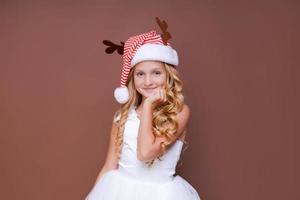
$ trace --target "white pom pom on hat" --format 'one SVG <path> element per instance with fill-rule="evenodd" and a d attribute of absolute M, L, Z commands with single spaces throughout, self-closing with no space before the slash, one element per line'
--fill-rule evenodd
<path fill-rule="evenodd" d="M 130 70 L 134 66 L 140 62 L 150 60 L 155 61 L 159 61 L 167 63 L 178 67 L 179 60 L 178 62 L 178 55 L 176 51 L 171 47 L 169 43 L 165 45 L 160 35 L 158 35 L 155 31 L 152 31 L 131 37 L 126 41 L 124 46 L 123 61 L 123 65 L 121 77 L 121 86 L 114 90 L 114 96 L 117 101 L 121 104 L 126 103 L 129 99 L 129 92 L 126 84 Z"/>
<path fill-rule="evenodd" d="M 129 92 L 127 87 L 126 86 L 124 87 L 119 87 L 114 90 L 114 96 L 118 103 L 119 102 L 121 104 L 122 104 L 126 103 L 129 99 Z"/>

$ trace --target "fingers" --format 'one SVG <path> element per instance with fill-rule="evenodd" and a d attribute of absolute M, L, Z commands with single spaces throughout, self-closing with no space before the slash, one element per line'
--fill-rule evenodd
<path fill-rule="evenodd" d="M 156 103 L 160 103 L 162 100 L 162 92 L 159 88 L 156 94 Z"/>
<path fill-rule="evenodd" d="M 166 91 L 162 89 L 162 101 L 165 102 L 166 100 Z"/>
<path fill-rule="evenodd" d="M 154 94 L 147 98 L 151 103 L 158 104 L 166 102 L 167 100 L 166 90 L 164 89 L 158 89 Z"/>
<path fill-rule="evenodd" d="M 164 94 L 164 102 L 168 101 L 167 100 L 167 97 L 166 90 L 163 91 L 165 91 Z"/>
<path fill-rule="evenodd" d="M 164 89 L 160 89 L 159 92 L 159 97 L 161 102 L 163 102 L 167 101 L 166 92 Z"/>

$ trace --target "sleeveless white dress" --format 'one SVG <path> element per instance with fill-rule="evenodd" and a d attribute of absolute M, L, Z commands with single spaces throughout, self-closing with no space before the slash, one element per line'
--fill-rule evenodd
<path fill-rule="evenodd" d="M 178 175 L 174 176 L 177 163 L 180 157 L 183 144 L 183 141 L 177 140 L 161 158 L 161 160 L 156 159 L 150 167 L 143 162 L 137 159 L 137 138 L 139 125 L 140 121 L 135 110 L 134 106 L 129 112 L 127 120 L 125 124 L 123 145 L 118 165 L 118 169 L 106 172 L 96 184 L 86 197 L 85 200 L 201 200 L 195 189 L 184 179 Z"/>

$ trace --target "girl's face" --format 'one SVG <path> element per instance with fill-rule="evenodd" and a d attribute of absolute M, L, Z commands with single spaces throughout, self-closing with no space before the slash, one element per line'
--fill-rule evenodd
<path fill-rule="evenodd" d="M 166 71 L 163 63 L 158 61 L 144 61 L 139 63 L 135 66 L 134 73 L 134 84 L 136 89 L 143 97 L 143 99 L 148 97 L 153 94 L 159 89 L 164 89 L 166 84 Z"/>

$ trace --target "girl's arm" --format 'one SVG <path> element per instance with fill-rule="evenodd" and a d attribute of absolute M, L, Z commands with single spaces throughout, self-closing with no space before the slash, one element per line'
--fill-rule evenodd
<path fill-rule="evenodd" d="M 115 150 L 115 140 L 117 133 L 117 125 L 113 120 L 110 136 L 109 145 L 105 162 L 95 181 L 94 185 L 98 182 L 105 173 L 111 170 L 119 168 L 118 167 L 118 160 L 117 153 Z"/>
<path fill-rule="evenodd" d="M 155 158 L 160 154 L 162 153 L 161 150 L 160 144 L 165 141 L 167 141 L 165 137 L 155 137 L 152 131 L 152 119 L 153 115 L 152 114 L 153 112 L 152 103 L 145 101 L 143 105 L 140 122 L 138 137 L 138 146 L 137 151 L 138 151 L 137 155 L 139 160 L 144 161 L 149 161 Z M 189 106 L 185 105 L 184 105 L 182 110 L 177 116 L 178 123 L 178 127 L 174 141 L 171 141 L 171 144 L 176 141 L 176 140 L 183 132 L 186 129 L 190 114 Z"/>

